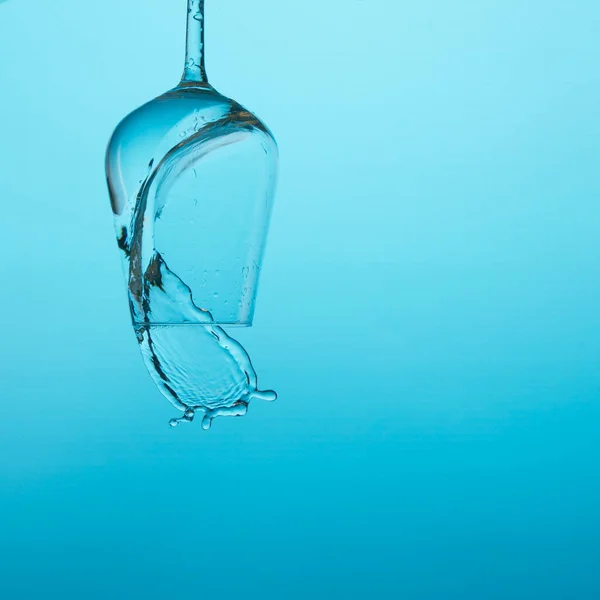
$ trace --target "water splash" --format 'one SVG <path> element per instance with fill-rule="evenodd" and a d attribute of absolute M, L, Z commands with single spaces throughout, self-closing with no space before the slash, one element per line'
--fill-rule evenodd
<path fill-rule="evenodd" d="M 183 416 L 170 421 L 171 426 L 192 422 L 198 412 L 202 413 L 202 429 L 209 429 L 214 418 L 218 416 L 242 416 L 246 414 L 250 401 L 254 399 L 273 401 L 278 397 L 274 391 L 260 391 L 257 386 L 257 376 L 246 350 L 221 327 L 214 324 L 210 312 L 199 308 L 193 302 L 191 290 L 177 275 L 170 271 L 160 254 L 156 252 L 145 273 L 141 302 L 148 314 L 152 315 L 154 322 L 135 325 L 135 330 L 145 364 L 156 385 L 173 406 L 183 412 Z M 175 306 L 178 313 L 189 319 L 189 324 L 155 324 L 161 321 L 167 323 Z"/>
<path fill-rule="evenodd" d="M 222 125 L 205 128 L 199 142 L 194 131 L 186 131 L 185 139 L 158 159 L 149 160 L 146 177 L 141 179 L 134 208 L 128 219 L 126 211 L 121 218 L 117 238 L 118 246 L 122 250 L 128 283 L 130 307 L 135 331 L 146 367 L 161 392 L 184 416 L 170 420 L 171 426 L 192 422 L 198 413 L 202 413 L 202 427 L 207 430 L 216 416 L 241 416 L 246 414 L 250 401 L 254 399 L 273 401 L 278 396 L 272 391 L 260 391 L 257 386 L 257 376 L 246 350 L 216 322 L 211 311 L 196 304 L 191 287 L 169 267 L 156 243 L 157 224 L 164 221 L 164 208 L 181 199 L 172 193 L 173 188 L 190 176 L 195 180 L 197 167 L 207 155 L 238 142 L 245 131 L 238 128 L 230 129 L 226 120 Z M 166 240 L 166 247 L 171 253 L 182 244 L 179 238 L 170 235 Z M 206 187 L 196 185 L 185 190 L 185 197 L 207 191 Z M 197 207 L 198 219 L 204 218 L 203 211 L 208 210 L 206 203 Z M 249 267 L 242 267 L 240 271 L 244 281 L 248 278 Z M 193 277 L 201 270 L 206 277 L 207 269 L 195 268 L 189 275 Z M 222 276 L 217 268 L 213 274 L 217 279 Z M 217 290 L 210 297 L 219 298 Z M 202 264 L 202 255 L 196 261 Z"/>

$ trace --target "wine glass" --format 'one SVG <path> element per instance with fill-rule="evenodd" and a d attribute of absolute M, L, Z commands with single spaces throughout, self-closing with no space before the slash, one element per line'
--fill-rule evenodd
<path fill-rule="evenodd" d="M 258 118 L 235 101 L 218 93 L 207 81 L 204 59 L 204 0 L 188 0 L 186 55 L 182 79 L 177 86 L 132 112 L 120 122 L 111 138 L 106 155 L 106 171 L 118 242 L 121 248 L 134 324 L 157 323 L 152 306 L 144 301 L 144 288 L 153 275 L 157 257 L 190 288 L 195 305 L 210 314 L 215 324 L 252 325 L 259 277 L 275 189 L 278 151 L 272 134 Z M 183 315 L 174 304 L 167 323 L 188 323 L 189 315 Z"/>
<path fill-rule="evenodd" d="M 227 334 L 221 325 L 252 325 L 259 277 L 274 194 L 277 166 L 277 146 L 268 128 L 243 106 L 217 92 L 207 81 L 204 62 L 204 0 L 188 0 L 185 68 L 179 85 L 132 112 L 120 122 L 111 138 L 106 155 L 106 171 L 110 197 L 127 286 L 131 316 L 146 366 L 160 391 L 184 416 L 170 423 L 191 422 L 199 409 L 203 414 L 202 426 L 207 429 L 216 415 L 244 415 L 251 399 L 275 400 L 275 391 L 258 391 L 256 374 L 245 348 Z"/>

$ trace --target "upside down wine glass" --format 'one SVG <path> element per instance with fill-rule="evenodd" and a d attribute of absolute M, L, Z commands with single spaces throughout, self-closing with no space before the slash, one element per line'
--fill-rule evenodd
<path fill-rule="evenodd" d="M 250 399 L 257 395 L 271 401 L 276 394 L 256 390 L 256 375 L 246 351 L 223 331 L 221 325 L 252 325 L 258 283 L 273 200 L 277 166 L 277 146 L 268 128 L 251 112 L 217 92 L 207 81 L 204 58 L 204 0 L 188 0 L 185 67 L 180 84 L 131 113 L 120 122 L 111 138 L 106 155 L 107 180 L 134 328 L 147 366 L 159 389 L 185 416 L 171 424 L 192 419 L 196 410 L 202 408 L 206 427 L 216 414 L 242 414 Z"/>

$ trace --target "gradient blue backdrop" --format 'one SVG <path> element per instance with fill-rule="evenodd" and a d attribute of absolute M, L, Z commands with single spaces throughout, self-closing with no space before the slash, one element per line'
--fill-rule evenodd
<path fill-rule="evenodd" d="M 280 392 L 277 404 L 254 404 L 246 418 L 218 420 L 208 434 L 195 425 L 171 430 L 166 423 L 174 413 L 147 376 L 131 330 L 103 174 L 104 147 L 116 122 L 133 108 L 175 84 L 182 69 L 185 0 L 9 0 L 0 5 L 0 219 L 2 340 L 0 358 L 0 599 L 78 600 L 192 598 L 230 599 L 593 600 L 600 598 L 600 264 L 598 257 L 600 223 L 600 68 L 600 6 L 597 1 L 519 0 L 368 0 L 207 0 L 207 68 L 214 87 L 246 104 L 270 125 L 281 147 L 281 178 L 253 329 L 236 332 L 253 357 L 261 385 Z"/>

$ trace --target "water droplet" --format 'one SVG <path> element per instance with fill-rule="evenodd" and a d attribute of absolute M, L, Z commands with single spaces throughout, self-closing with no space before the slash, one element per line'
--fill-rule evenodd
<path fill-rule="evenodd" d="M 276 400 L 278 396 L 276 392 L 271 390 L 261 391 L 257 390 L 251 394 L 251 399 L 259 399 L 268 402 L 272 402 Z"/>
<path fill-rule="evenodd" d="M 174 418 L 169 421 L 169 425 L 174 428 L 178 426 L 179 424 L 179 420 Z"/>

